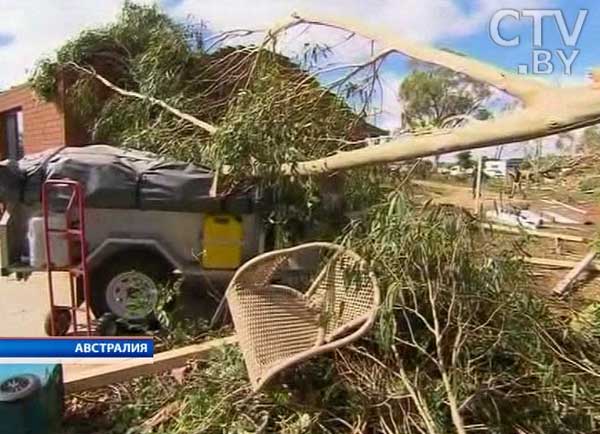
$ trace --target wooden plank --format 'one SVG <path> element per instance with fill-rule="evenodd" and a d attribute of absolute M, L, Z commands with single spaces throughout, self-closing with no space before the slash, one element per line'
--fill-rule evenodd
<path fill-rule="evenodd" d="M 127 381 L 139 376 L 149 375 L 166 371 L 185 365 L 189 360 L 205 358 L 210 352 L 227 345 L 231 345 L 237 343 L 237 336 L 227 337 L 228 338 L 217 339 L 204 343 L 184 347 L 156 354 L 152 360 L 137 360 L 133 359 L 130 361 L 95 367 L 82 371 L 71 371 L 65 365 L 64 382 L 66 393 L 74 393 L 104 387 L 111 384 Z"/>
<path fill-rule="evenodd" d="M 585 243 L 589 241 L 589 240 L 583 237 L 559 233 L 549 232 L 545 232 L 537 230 L 522 228 L 517 228 L 504 226 L 495 224 L 484 223 L 480 225 L 485 229 L 492 231 L 496 231 L 506 233 L 517 234 L 521 234 L 525 233 L 532 236 L 544 238 L 557 239 L 581 243 Z"/>
<path fill-rule="evenodd" d="M 564 225 L 556 224 L 552 224 L 544 223 L 544 228 L 554 229 L 563 230 L 567 230 L 577 232 L 586 232 L 586 229 L 581 227 L 571 226 L 565 227 Z"/>
<path fill-rule="evenodd" d="M 584 215 L 587 215 L 587 211 L 564 203 L 553 199 L 554 200 L 549 200 L 543 199 L 542 201 L 546 203 L 561 206 L 565 208 Z"/>
<path fill-rule="evenodd" d="M 573 268 L 577 266 L 580 262 L 576 261 L 562 260 L 550 259 L 546 258 L 526 257 L 522 257 L 521 260 L 526 263 L 533 265 L 545 266 L 559 268 Z M 600 265 L 596 262 L 590 262 L 587 267 L 588 269 L 596 271 L 600 271 Z"/>
<path fill-rule="evenodd" d="M 559 282 L 553 290 L 554 293 L 558 295 L 564 295 L 568 291 L 572 284 L 579 276 L 584 270 L 586 270 L 595 258 L 597 253 L 595 251 L 591 251 Z"/>
<path fill-rule="evenodd" d="M 584 225 L 586 222 L 569 218 L 557 213 L 550 211 L 545 210 L 540 213 L 545 222 L 549 220 L 555 223 L 569 225 Z"/>

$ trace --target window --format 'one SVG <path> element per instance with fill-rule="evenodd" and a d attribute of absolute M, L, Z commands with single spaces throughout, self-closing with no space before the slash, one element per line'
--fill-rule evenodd
<path fill-rule="evenodd" d="M 2 117 L 3 124 L 1 129 L 5 133 L 4 142 L 6 145 L 6 158 L 17 160 L 22 158 L 24 154 L 23 143 L 23 114 L 21 109 L 5 113 Z"/>

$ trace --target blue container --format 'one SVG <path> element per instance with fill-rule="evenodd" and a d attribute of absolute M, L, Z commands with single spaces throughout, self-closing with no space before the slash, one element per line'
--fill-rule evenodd
<path fill-rule="evenodd" d="M 35 364 L 27 365 L 8 364 L 0 366 L 0 434 L 59 434 L 64 407 L 64 390 L 61 364 Z"/>

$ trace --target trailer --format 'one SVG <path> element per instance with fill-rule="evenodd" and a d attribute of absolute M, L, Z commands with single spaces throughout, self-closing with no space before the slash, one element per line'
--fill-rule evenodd
<path fill-rule="evenodd" d="M 87 258 L 81 258 L 89 269 L 90 305 L 96 319 L 107 313 L 129 320 L 143 319 L 150 314 L 157 302 L 161 289 L 177 278 L 194 281 L 201 291 L 212 285 L 226 285 L 239 265 L 265 250 L 265 234 L 261 223 L 259 194 L 252 189 L 224 196 L 214 194 L 214 176 L 210 170 L 191 164 L 169 160 L 150 153 L 127 150 L 105 145 L 92 145 L 80 148 L 67 147 L 26 157 L 18 162 L 8 161 L 0 162 L 0 200 L 6 208 L 0 220 L 0 271 L 3 276 L 14 274 L 23 279 L 33 272 L 46 270 L 43 209 L 41 202 L 41 191 L 46 180 L 72 180 L 81 184 L 85 197 L 86 246 Z M 65 235 L 58 231 L 49 237 L 54 267 L 68 266 Z M 49 225 L 60 224 L 61 207 L 65 206 L 66 196 L 58 194 L 50 198 Z"/>

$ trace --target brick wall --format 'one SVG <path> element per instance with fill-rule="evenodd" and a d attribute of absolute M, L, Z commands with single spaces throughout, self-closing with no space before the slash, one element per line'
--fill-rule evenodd
<path fill-rule="evenodd" d="M 71 122 L 67 124 L 66 118 L 68 118 L 58 104 L 51 102 L 45 102 L 38 100 L 32 89 L 27 85 L 22 85 L 0 93 L 0 118 L 6 113 L 20 109 L 23 115 L 23 146 L 26 154 L 38 152 L 54 147 L 66 145 L 71 146 L 78 146 L 85 143 L 85 136 L 78 127 Z M 5 136 L 0 129 L 0 155 L 6 156 L 6 149 Z"/>

